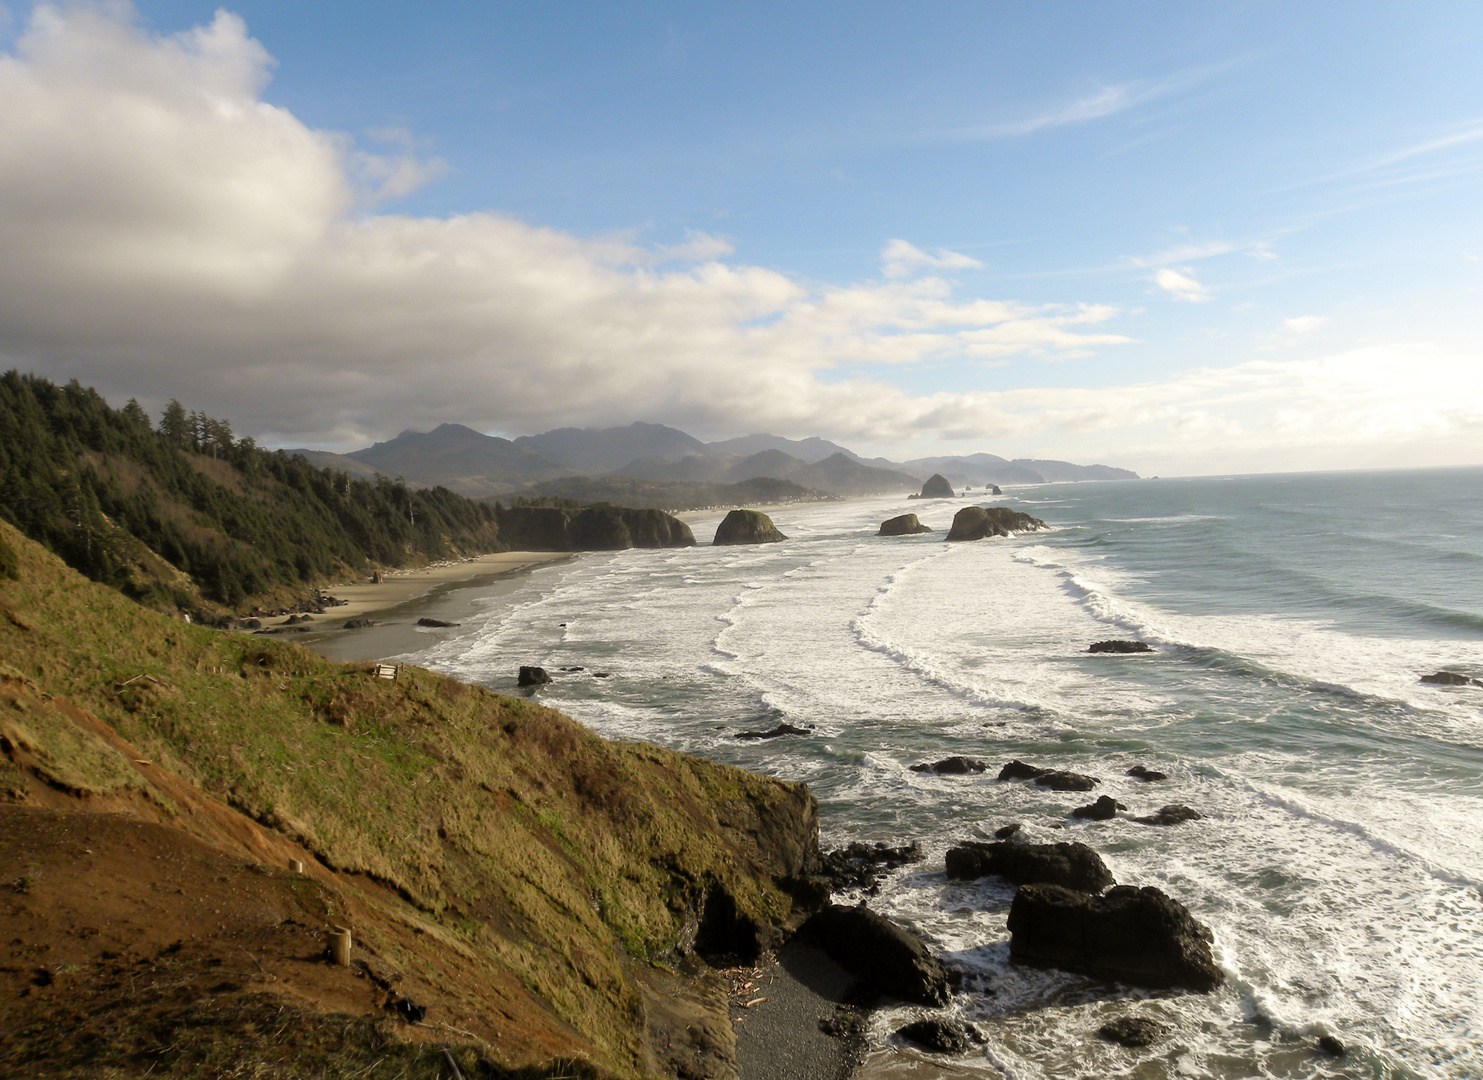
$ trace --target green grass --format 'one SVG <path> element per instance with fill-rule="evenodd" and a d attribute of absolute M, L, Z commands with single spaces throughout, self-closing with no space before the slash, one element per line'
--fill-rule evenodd
<path fill-rule="evenodd" d="M 0 537 L 17 552 L 20 580 L 0 582 L 0 651 L 17 675 L 102 717 L 145 755 L 305 846 L 331 867 L 384 881 L 454 938 L 506 969 L 596 1047 L 607 1066 L 622 1074 L 639 1070 L 638 993 L 625 974 L 625 958 L 664 958 L 709 888 L 724 887 L 743 916 L 776 927 L 792 914 L 792 901 L 773 878 L 785 871 L 768 838 L 806 842 L 815 811 L 806 789 L 649 746 L 607 743 L 553 710 L 404 666 L 397 682 L 374 679 L 366 666 L 335 664 L 290 643 L 209 630 L 166 618 L 85 580 L 0 523 Z M 81 740 L 57 727 L 31 732 L 31 740 L 69 785 L 110 789 L 139 776 L 98 741 Z"/>

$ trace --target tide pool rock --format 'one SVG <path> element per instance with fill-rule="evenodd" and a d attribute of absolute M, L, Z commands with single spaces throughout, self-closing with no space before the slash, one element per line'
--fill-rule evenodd
<path fill-rule="evenodd" d="M 1163 807 L 1155 814 L 1133 819 L 1144 824 L 1163 826 L 1170 826 L 1184 823 L 1190 821 L 1203 819 L 1203 815 L 1191 808 L 1181 804 L 1171 804 Z"/>
<path fill-rule="evenodd" d="M 1083 843 L 1034 844 L 1010 841 L 992 843 L 969 841 L 952 848 L 946 853 L 946 875 L 953 880 L 972 880 L 983 876 L 997 875 L 1016 885 L 1039 884 L 1054 884 L 1088 893 L 1100 892 L 1116 883 L 1114 877 L 1095 851 Z"/>
<path fill-rule="evenodd" d="M 921 524 L 915 514 L 904 514 L 883 522 L 877 535 L 886 536 L 914 535 L 934 531 L 929 527 Z"/>
<path fill-rule="evenodd" d="M 1034 778 L 1033 782 L 1038 786 L 1058 791 L 1068 791 L 1083 792 L 1090 791 L 1101 782 L 1099 779 L 1082 774 L 1059 770 L 1045 771 Z"/>
<path fill-rule="evenodd" d="M 1168 779 L 1168 774 L 1160 771 L 1151 770 L 1138 763 L 1128 770 L 1126 775 L 1144 780 L 1146 782 L 1158 782 Z"/>
<path fill-rule="evenodd" d="M 947 970 L 941 962 L 930 955 L 917 937 L 888 919 L 862 906 L 852 907 L 831 904 L 811 916 L 799 933 L 817 942 L 829 956 L 875 992 L 904 1001 L 935 1007 L 945 1006 L 950 1001 L 950 985 Z"/>
<path fill-rule="evenodd" d="M 1458 673 L 1447 671 L 1439 671 L 1428 675 L 1421 676 L 1419 681 L 1435 685 L 1472 686 L 1483 686 L 1483 681 Z"/>
<path fill-rule="evenodd" d="M 1007 507 L 993 507 L 969 506 L 959 510 L 955 516 L 947 537 L 948 541 L 966 541 L 982 539 L 991 536 L 1008 536 L 1015 532 L 1034 531 L 1047 527 L 1045 522 Z"/>
<path fill-rule="evenodd" d="M 714 545 L 756 544 L 777 542 L 788 539 L 774 525 L 769 516 L 756 510 L 734 509 L 723 520 L 718 528 L 713 541 Z"/>
<path fill-rule="evenodd" d="M 1099 896 L 1053 884 L 1027 884 L 1018 889 L 1008 917 L 1011 959 L 1017 962 L 1058 969 L 1160 989 L 1179 987 L 1207 993 L 1224 981 L 1209 950 L 1214 935 L 1181 904 L 1155 887 L 1116 886 Z"/>

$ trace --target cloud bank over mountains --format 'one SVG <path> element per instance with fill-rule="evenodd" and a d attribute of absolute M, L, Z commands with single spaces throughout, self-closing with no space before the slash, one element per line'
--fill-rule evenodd
<path fill-rule="evenodd" d="M 417 426 L 456 418 L 515 431 L 643 416 L 727 434 L 743 428 L 809 429 L 891 440 L 931 428 L 944 408 L 977 426 L 1003 424 L 998 409 L 970 398 L 917 399 L 883 379 L 822 377 L 840 364 L 894 367 L 945 356 L 992 361 L 1015 355 L 1052 355 L 1127 341 L 1097 328 L 1116 314 L 1107 306 L 1042 307 L 957 297 L 950 281 L 923 273 L 978 265 L 950 251 L 929 255 L 899 241 L 885 249 L 883 280 L 840 287 L 799 282 L 773 270 L 722 262 L 729 245 L 699 233 L 672 249 L 657 250 L 620 239 L 585 239 L 488 213 L 439 220 L 380 213 L 374 204 L 438 173 L 442 163 L 367 153 L 342 136 L 314 130 L 260 98 L 272 61 L 235 15 L 220 11 L 211 25 L 171 38 L 151 36 L 117 8 L 40 8 L 12 56 L 0 61 L 0 346 L 13 362 L 36 355 L 78 364 L 81 376 L 105 387 L 157 386 L 162 394 L 211 403 L 246 427 L 298 439 L 365 440 L 391 424 Z"/>
<path fill-rule="evenodd" d="M 1397 437 L 1477 438 L 1483 390 L 1450 396 L 1450 406 L 1383 396 L 1351 373 L 1388 369 L 1377 353 L 1299 362 L 1256 361 L 1223 371 L 1192 370 L 1174 379 L 1099 389 L 1052 388 L 954 393 L 915 391 L 911 374 L 929 365 L 997 366 L 1020 358 L 1127 357 L 1131 314 L 1107 303 L 1032 304 L 967 296 L 951 275 L 981 267 L 972 256 L 892 238 L 882 246 L 878 278 L 844 285 L 807 281 L 733 260 L 729 241 L 697 231 L 670 248 L 644 244 L 622 234 L 585 238 L 489 212 L 441 218 L 407 216 L 380 208 L 448 170 L 404 131 L 374 134 L 379 153 L 340 133 L 315 130 L 262 97 L 274 62 L 237 16 L 221 10 L 210 24 L 176 36 L 151 34 L 125 4 L 101 6 L 36 7 L 10 55 L 0 55 L 0 364 L 83 380 L 114 396 L 177 397 L 273 442 L 354 445 L 451 420 L 515 435 L 565 425 L 662 421 L 714 439 L 755 431 L 824 436 L 876 447 L 935 438 L 983 449 L 991 439 L 1026 438 L 1024 447 L 1143 468 L 1195 448 L 1205 455 L 1260 440 L 1275 453 L 1300 446 L 1338 447 L 1366 422 Z M 1204 301 L 1212 294 L 1189 274 L 1163 267 L 1154 279 L 1167 300 Z M 1431 363 L 1452 372 L 1457 361 L 1415 349 L 1404 359 L 1412 376 Z M 1322 322 L 1293 318 L 1288 328 L 1309 331 Z"/>

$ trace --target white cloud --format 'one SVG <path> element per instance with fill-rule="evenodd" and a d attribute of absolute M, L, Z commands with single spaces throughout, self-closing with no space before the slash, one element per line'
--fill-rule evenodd
<path fill-rule="evenodd" d="M 976 269 L 984 266 L 981 262 L 966 255 L 939 248 L 935 254 L 929 254 L 902 239 L 891 239 L 883 249 L 880 256 L 883 274 L 889 278 L 907 277 L 924 270 Z"/>
<path fill-rule="evenodd" d="M 1210 296 L 1205 286 L 1193 278 L 1188 272 L 1182 273 L 1164 266 L 1156 272 L 1153 279 L 1155 284 L 1178 299 L 1191 302 L 1202 302 L 1208 300 Z"/>
<path fill-rule="evenodd" d="M 1307 334 L 1320 328 L 1329 321 L 1327 317 L 1319 316 L 1300 316 L 1282 320 L 1284 328 L 1294 333 Z"/>
<path fill-rule="evenodd" d="M 371 201 L 409 190 L 439 168 L 417 160 L 415 140 L 397 130 L 373 133 L 393 154 L 364 153 L 339 134 L 315 131 L 260 98 L 272 61 L 237 17 L 221 11 L 208 27 L 165 38 L 144 33 L 126 7 L 38 7 L 12 55 L 0 56 L 0 350 L 9 363 L 81 378 L 112 394 L 179 398 L 229 417 L 240 430 L 288 440 L 354 443 L 401 428 L 457 419 L 487 429 L 537 430 L 558 424 L 657 419 L 716 433 L 771 428 L 890 438 L 919 430 L 940 403 L 915 398 L 883 378 L 838 378 L 829 372 L 842 365 L 891 367 L 947 358 L 993 361 L 1014 355 L 1063 356 L 1128 340 L 1096 329 L 1117 313 L 1106 305 L 1050 307 L 957 297 L 948 282 L 921 273 L 978 266 L 968 256 L 892 242 L 882 258 L 900 277 L 852 286 L 811 286 L 769 269 L 727 263 L 728 241 L 696 232 L 674 247 L 649 247 L 621 235 L 586 239 L 486 212 L 439 220 L 373 211 Z"/>

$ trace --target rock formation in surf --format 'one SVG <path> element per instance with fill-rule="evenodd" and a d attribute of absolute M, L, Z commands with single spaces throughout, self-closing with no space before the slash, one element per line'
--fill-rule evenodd
<path fill-rule="evenodd" d="M 905 514 L 883 521 L 877 536 L 888 536 L 913 535 L 934 531 L 929 527 L 921 524 L 915 514 Z"/>
<path fill-rule="evenodd" d="M 931 956 L 918 938 L 890 920 L 863 906 L 853 907 L 831 904 L 810 917 L 800 930 L 801 935 L 816 942 L 838 963 L 875 992 L 908 1002 L 937 1007 L 946 1006 L 951 996 L 948 973 L 941 961 Z"/>
<path fill-rule="evenodd" d="M 1214 935 L 1181 904 L 1155 887 L 1116 886 L 1100 896 L 1051 884 L 1027 884 L 1018 890 L 1008 918 L 1011 960 L 1154 988 L 1181 987 L 1206 993 L 1220 985 L 1224 977 L 1214 963 L 1210 948 Z"/>
<path fill-rule="evenodd" d="M 933 474 L 924 484 L 919 494 L 911 497 L 920 498 L 952 498 L 956 497 L 949 481 L 940 474 Z"/>
<path fill-rule="evenodd" d="M 1105 653 L 1122 654 L 1149 653 L 1155 651 L 1145 642 L 1117 639 L 1110 639 L 1093 643 L 1087 650 L 1091 653 Z"/>
<path fill-rule="evenodd" d="M 596 503 L 578 510 L 545 506 L 518 506 L 498 509 L 497 518 L 501 543 L 513 550 L 555 551 L 620 550 L 630 548 L 664 548 L 694 546 L 695 539 L 688 525 L 673 516 L 654 509 L 634 509 Z"/>
<path fill-rule="evenodd" d="M 733 509 L 723 520 L 718 528 L 713 541 L 713 545 L 733 545 L 770 543 L 788 539 L 774 525 L 769 516 L 757 510 Z"/>
<path fill-rule="evenodd" d="M 991 507 L 969 506 L 960 510 L 955 516 L 947 538 L 951 541 L 962 541 L 983 539 L 989 536 L 1008 536 L 1016 532 L 1033 531 L 1047 527 L 1046 523 L 1027 514 L 1004 507 Z"/>
<path fill-rule="evenodd" d="M 1114 878 L 1095 850 L 1082 843 L 1033 844 L 1011 841 L 994 842 L 968 841 L 953 847 L 946 853 L 946 872 L 948 879 L 969 880 L 997 874 L 1015 885 L 1036 884 L 1053 884 L 1090 893 L 1099 892 L 1115 884 Z"/>

